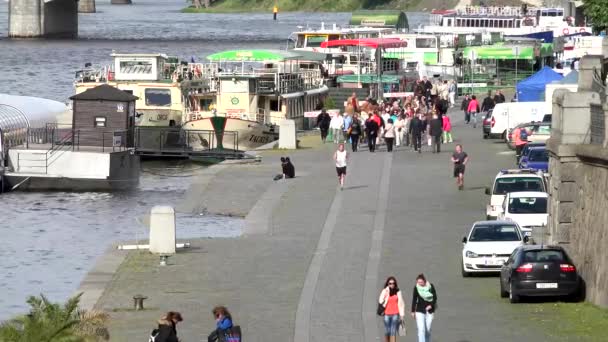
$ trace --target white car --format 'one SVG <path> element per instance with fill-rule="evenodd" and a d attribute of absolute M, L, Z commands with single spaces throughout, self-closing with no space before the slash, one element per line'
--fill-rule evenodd
<path fill-rule="evenodd" d="M 524 235 L 516 222 L 510 221 L 480 221 L 474 223 L 468 235 L 463 238 L 462 263 L 462 276 L 467 277 L 474 273 L 500 272 L 500 269 L 512 253 L 514 249 L 522 245 L 528 241 L 528 237 Z"/>
<path fill-rule="evenodd" d="M 503 212 L 499 215 L 499 219 L 513 221 L 517 223 L 529 237 L 533 229 L 540 229 L 547 225 L 548 213 L 548 194 L 545 192 L 533 192 L 511 192 L 506 195 L 502 208 Z"/>
<path fill-rule="evenodd" d="M 507 193 L 525 191 L 546 192 L 545 175 L 540 171 L 528 169 L 510 169 L 508 170 L 501 170 L 497 175 L 493 184 L 492 189 L 486 189 L 486 194 L 491 195 L 490 202 L 486 208 L 486 220 L 497 219 L 502 212 L 504 198 Z"/>
<path fill-rule="evenodd" d="M 491 122 L 492 122 L 489 137 L 494 138 L 499 137 L 503 139 L 507 139 L 508 132 L 516 126 L 523 123 L 534 121 L 541 121 L 546 112 L 546 103 L 544 102 L 508 102 L 497 104 L 494 108 L 492 113 Z"/>

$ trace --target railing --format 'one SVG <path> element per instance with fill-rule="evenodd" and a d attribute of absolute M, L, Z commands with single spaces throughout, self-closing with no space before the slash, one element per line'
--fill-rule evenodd
<path fill-rule="evenodd" d="M 210 151 L 218 149 L 238 151 L 238 132 L 234 131 L 226 131 L 217 133 L 212 130 L 182 130 L 181 128 L 167 127 L 136 127 L 134 132 L 135 140 L 135 147 L 136 151 L 145 152 L 170 153 L 179 153 L 205 151 Z M 221 141 L 217 141 L 217 134 L 222 137 Z"/>
<path fill-rule="evenodd" d="M 608 89 L 605 83 L 606 73 L 608 70 L 608 65 L 603 68 L 605 70 L 596 69 L 594 70 L 591 87 L 593 91 L 600 93 L 601 104 L 597 105 L 591 105 L 590 108 L 591 113 L 590 132 L 590 140 L 591 144 L 604 145 L 606 141 L 606 118 L 603 107 L 602 105 L 606 103 L 608 94 L 607 91 Z"/>

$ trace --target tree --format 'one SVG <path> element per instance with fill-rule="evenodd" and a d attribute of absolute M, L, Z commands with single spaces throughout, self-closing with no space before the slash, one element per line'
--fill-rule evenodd
<path fill-rule="evenodd" d="M 105 313 L 97 311 L 89 311 L 77 310 L 81 294 L 71 298 L 63 305 L 52 303 L 43 295 L 39 297 L 29 297 L 27 302 L 30 306 L 29 314 L 16 317 L 0 325 L 0 341 L 7 342 L 29 342 L 33 341 L 44 342 L 93 342 L 109 340 L 109 333 L 106 326 L 109 316 Z"/>
<path fill-rule="evenodd" d="M 583 0 L 584 13 L 590 20 L 593 26 L 595 32 L 602 31 L 608 27 L 608 8 L 606 0 Z"/>

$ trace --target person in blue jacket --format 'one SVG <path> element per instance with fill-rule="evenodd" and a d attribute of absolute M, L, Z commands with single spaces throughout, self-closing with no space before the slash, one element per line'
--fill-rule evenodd
<path fill-rule="evenodd" d="M 216 321 L 216 328 L 208 337 L 208 342 L 216 342 L 214 341 L 222 342 L 226 341 L 225 336 L 232 330 L 233 326 L 232 318 L 229 312 L 226 307 L 222 306 L 216 306 L 212 311 L 213 314 Z"/>

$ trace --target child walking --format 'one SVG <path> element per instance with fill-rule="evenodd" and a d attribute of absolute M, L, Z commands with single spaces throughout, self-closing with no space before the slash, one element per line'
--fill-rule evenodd
<path fill-rule="evenodd" d="M 453 142 L 451 132 L 451 121 L 448 115 L 449 114 L 446 114 L 442 116 L 443 124 L 443 143 L 451 143 Z"/>

